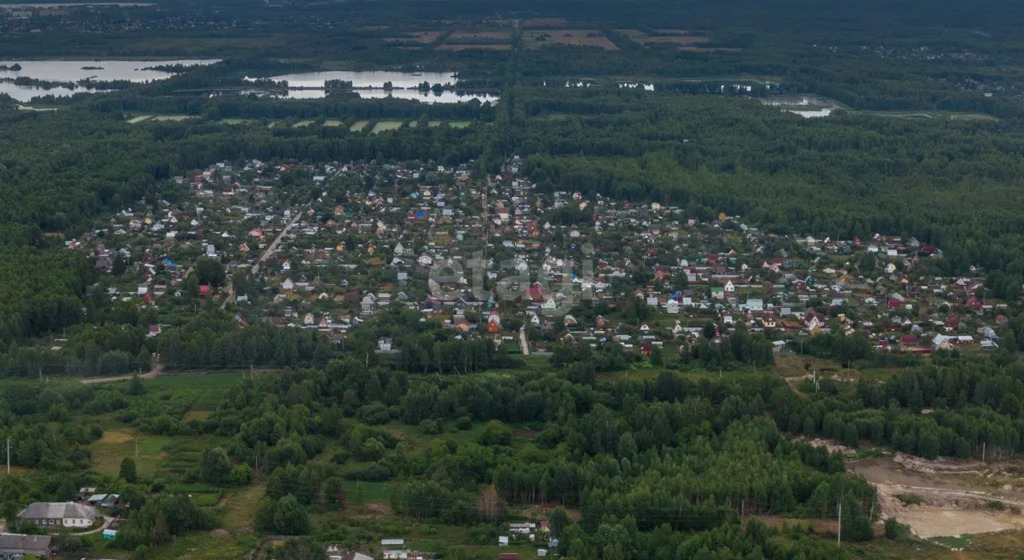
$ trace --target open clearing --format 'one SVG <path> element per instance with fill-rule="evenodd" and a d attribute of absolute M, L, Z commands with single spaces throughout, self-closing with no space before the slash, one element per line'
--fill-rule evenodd
<path fill-rule="evenodd" d="M 558 28 L 563 27 L 567 24 L 567 20 L 563 18 L 530 18 L 523 20 L 522 25 L 527 28 L 544 27 L 551 27 Z"/>
<path fill-rule="evenodd" d="M 388 131 L 395 130 L 401 127 L 404 121 L 378 121 L 375 125 L 371 131 L 372 134 L 377 134 Z"/>
<path fill-rule="evenodd" d="M 131 428 L 122 428 L 105 431 L 102 437 L 90 445 L 90 453 L 96 470 L 105 474 L 116 475 L 119 471 L 121 462 L 124 457 L 134 457 L 139 473 L 144 476 L 152 476 L 157 470 L 157 465 L 166 455 L 163 449 L 171 443 L 171 438 L 167 436 L 144 435 Z"/>
<path fill-rule="evenodd" d="M 446 43 L 437 47 L 436 50 L 443 51 L 461 51 L 474 49 L 491 50 L 511 50 L 511 44 L 450 44 Z"/>
<path fill-rule="evenodd" d="M 617 46 L 608 39 L 602 31 L 593 29 L 571 30 L 532 30 L 523 32 L 523 41 L 526 46 L 534 49 L 549 46 L 597 47 L 609 51 L 619 50 Z"/>
<path fill-rule="evenodd" d="M 361 131 L 367 126 L 369 121 L 361 120 L 356 122 L 350 127 L 350 131 L 355 132 Z"/>
<path fill-rule="evenodd" d="M 966 113 L 935 111 L 856 111 L 857 114 L 872 116 L 918 120 L 932 120 L 943 119 L 967 121 L 982 121 L 999 122 L 998 118 L 990 115 L 974 113 Z"/>
<path fill-rule="evenodd" d="M 1024 528 L 1024 517 L 1010 510 L 1024 507 L 1024 490 L 1014 484 L 1020 484 L 1020 477 L 1013 473 L 1021 466 L 1015 463 L 989 463 L 943 459 L 931 461 L 898 454 L 892 458 L 851 461 L 847 463 L 849 469 L 862 476 L 877 487 L 883 518 L 893 517 L 910 527 L 912 533 L 920 538 L 953 537 L 1020 529 Z M 921 503 L 908 505 L 898 498 L 902 495 L 912 495 Z"/>
<path fill-rule="evenodd" d="M 627 37 L 634 42 L 641 45 L 649 45 L 660 44 L 675 45 L 681 47 L 687 47 L 687 50 L 732 50 L 730 49 L 697 49 L 693 46 L 709 43 L 710 39 L 703 35 L 698 35 L 686 30 L 677 30 L 665 29 L 657 30 L 657 34 L 652 35 L 637 29 L 618 29 L 615 31 Z"/>
<path fill-rule="evenodd" d="M 223 508 L 223 527 L 230 530 L 251 527 L 256 510 L 265 493 L 265 487 L 260 484 L 245 487 L 239 490 L 226 493 Z"/>
<path fill-rule="evenodd" d="M 446 39 L 446 43 L 454 43 L 458 42 L 469 43 L 492 43 L 496 42 L 507 41 L 511 39 L 511 31 L 480 31 L 478 32 L 454 32 Z"/>
<path fill-rule="evenodd" d="M 427 44 L 435 42 L 443 36 L 445 32 L 443 31 L 421 31 L 417 32 L 410 32 L 404 33 L 399 37 L 394 37 L 386 38 L 384 41 L 396 43 L 414 43 Z"/>

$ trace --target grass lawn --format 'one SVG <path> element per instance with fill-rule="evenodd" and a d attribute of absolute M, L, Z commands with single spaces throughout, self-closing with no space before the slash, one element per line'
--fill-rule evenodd
<path fill-rule="evenodd" d="M 225 371 L 212 373 L 196 374 L 164 375 L 144 382 L 147 390 L 158 391 L 163 390 L 196 389 L 206 392 L 213 390 L 227 390 L 238 384 L 249 372 L 238 370 L 236 371 Z"/>
<path fill-rule="evenodd" d="M 346 495 L 346 500 L 352 504 L 381 503 L 388 503 L 390 499 L 393 486 L 390 482 L 365 482 L 361 481 L 345 480 L 343 483 Z"/>
<path fill-rule="evenodd" d="M 139 474 L 145 477 L 149 477 L 157 475 L 178 478 L 188 470 L 198 465 L 200 455 L 204 449 L 223 443 L 226 438 L 210 436 L 170 436 L 142 434 L 129 426 L 105 431 L 103 437 L 90 445 L 90 451 L 95 469 L 99 472 L 113 476 L 117 476 L 123 457 L 134 457 Z"/>
<path fill-rule="evenodd" d="M 350 131 L 355 132 L 361 131 L 368 125 L 369 121 L 363 120 L 356 121 L 350 128 Z"/>
<path fill-rule="evenodd" d="M 143 476 L 152 476 L 157 470 L 158 463 L 166 456 L 164 448 L 170 445 L 172 440 L 171 436 L 159 436 L 142 434 L 130 427 L 104 431 L 103 437 L 90 445 L 90 452 L 95 468 L 98 472 L 117 477 L 123 457 L 134 457 L 138 472 Z"/>
<path fill-rule="evenodd" d="M 472 123 L 469 121 L 452 121 L 447 124 L 453 128 L 459 129 L 468 127 Z"/>
<path fill-rule="evenodd" d="M 33 470 L 25 467 L 17 466 L 12 466 L 10 470 L 10 474 L 14 475 L 21 474 L 28 474 L 34 471 Z M 3 468 L 0 468 L 0 479 L 8 475 L 7 470 L 5 465 Z"/>
<path fill-rule="evenodd" d="M 168 546 L 159 548 L 157 552 L 147 557 L 156 560 L 213 560 L 245 558 L 258 543 L 258 537 L 251 535 L 244 535 L 228 538 L 217 538 L 206 532 L 196 532 L 176 539 Z"/>
<path fill-rule="evenodd" d="M 191 410 L 184 415 L 183 419 L 187 421 L 191 420 L 202 421 L 206 420 L 210 416 L 212 411 L 208 410 Z"/>
<path fill-rule="evenodd" d="M 219 492 L 208 492 L 204 493 L 192 493 L 191 495 L 194 503 L 200 507 L 211 507 L 216 506 L 220 501 L 223 494 Z"/>
<path fill-rule="evenodd" d="M 142 122 L 152 118 L 152 115 L 139 115 L 128 120 L 127 123 L 134 124 Z"/>
<path fill-rule="evenodd" d="M 223 516 L 220 524 L 227 529 L 237 529 L 251 526 L 260 501 L 264 497 L 265 489 L 263 485 L 258 484 L 248 486 L 240 489 L 226 492 L 226 501 L 223 507 Z"/>

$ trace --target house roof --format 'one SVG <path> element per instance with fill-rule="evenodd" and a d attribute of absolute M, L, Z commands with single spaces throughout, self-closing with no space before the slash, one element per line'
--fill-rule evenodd
<path fill-rule="evenodd" d="M 51 542 L 51 537 L 46 535 L 0 534 L 0 554 L 31 554 L 36 556 L 45 557 L 49 550 Z"/>
<path fill-rule="evenodd" d="M 34 502 L 19 513 L 19 519 L 94 519 L 100 516 L 97 510 L 91 506 L 79 504 L 72 502 Z"/>

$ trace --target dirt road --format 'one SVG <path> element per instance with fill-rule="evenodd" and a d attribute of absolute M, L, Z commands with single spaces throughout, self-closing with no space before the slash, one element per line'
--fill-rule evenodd
<path fill-rule="evenodd" d="M 251 271 L 254 276 L 259 272 L 261 264 L 267 260 L 276 250 L 283 238 L 312 205 L 312 200 L 297 212 L 281 231 L 266 248 L 252 268 Z M 229 282 L 227 285 L 227 293 L 220 308 L 224 309 L 227 304 L 234 301 L 234 292 L 233 285 Z"/>
<path fill-rule="evenodd" d="M 79 380 L 84 384 L 95 384 L 115 382 L 129 380 L 135 375 L 133 373 L 129 375 L 125 375 L 100 378 L 86 378 Z M 159 376 L 163 373 L 164 367 L 162 364 L 158 364 L 146 373 L 140 375 L 140 379 L 153 379 Z"/>

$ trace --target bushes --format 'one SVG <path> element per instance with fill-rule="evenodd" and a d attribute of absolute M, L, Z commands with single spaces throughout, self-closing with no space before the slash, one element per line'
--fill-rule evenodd
<path fill-rule="evenodd" d="M 910 535 L 908 525 L 901 524 L 894 518 L 887 518 L 884 523 L 885 536 L 889 539 L 894 540 L 898 540 L 906 538 Z"/>
<path fill-rule="evenodd" d="M 256 514 L 254 525 L 256 530 L 265 533 L 287 535 L 304 535 L 310 532 L 310 523 L 307 512 L 294 496 L 290 494 L 276 501 L 269 498 L 264 498 Z"/>
<path fill-rule="evenodd" d="M 508 445 L 511 443 L 512 433 L 511 429 L 503 423 L 497 420 L 491 420 L 486 424 L 483 432 L 480 437 L 480 443 L 483 445 Z"/>

